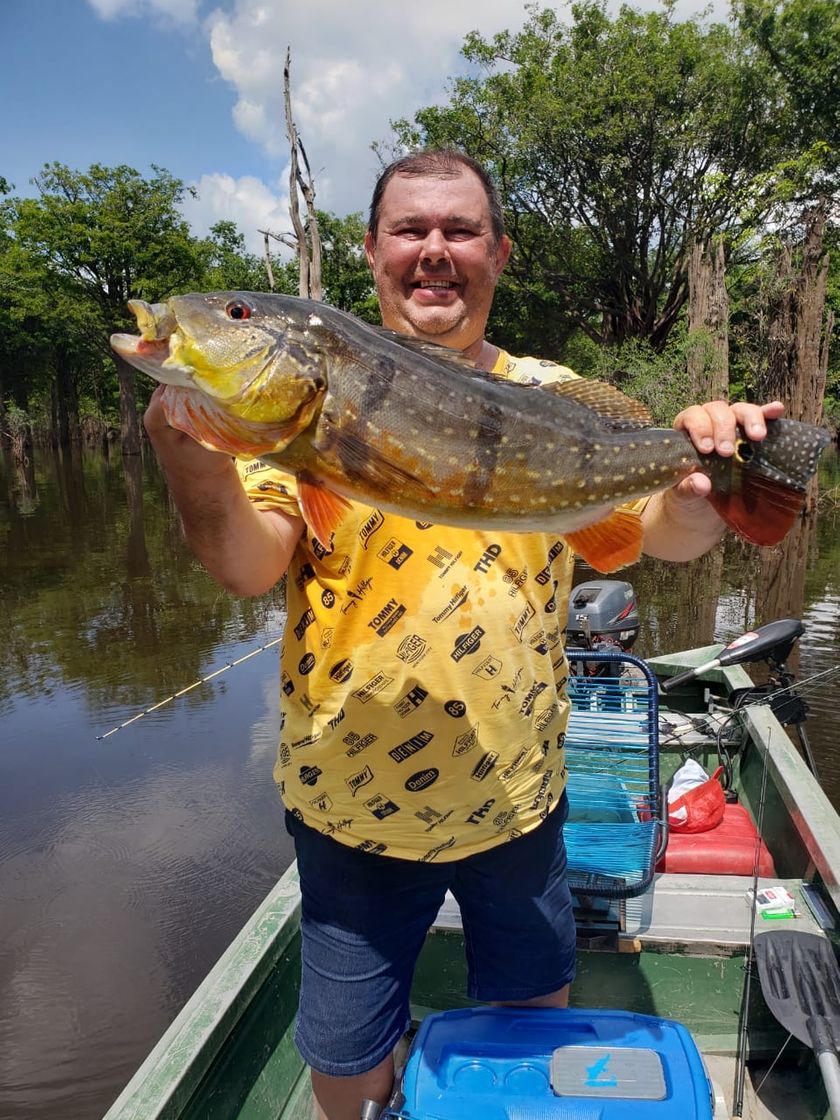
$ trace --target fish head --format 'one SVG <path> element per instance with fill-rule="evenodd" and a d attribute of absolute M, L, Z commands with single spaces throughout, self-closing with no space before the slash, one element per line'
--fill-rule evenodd
<path fill-rule="evenodd" d="M 174 296 L 160 305 L 138 300 L 128 301 L 141 335 L 116 334 L 111 337 L 112 349 L 130 364 L 165 385 L 198 390 L 233 414 L 249 421 L 289 422 L 325 388 L 319 348 L 307 325 L 307 315 L 299 306 L 303 301 L 265 293 L 221 292 Z"/>

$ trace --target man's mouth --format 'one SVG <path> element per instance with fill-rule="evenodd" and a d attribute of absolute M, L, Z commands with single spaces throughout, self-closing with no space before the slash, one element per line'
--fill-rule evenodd
<path fill-rule="evenodd" d="M 443 291 L 456 289 L 458 285 L 455 281 L 449 280 L 420 280 L 412 283 L 412 287 L 416 289 L 429 290 L 441 290 Z"/>

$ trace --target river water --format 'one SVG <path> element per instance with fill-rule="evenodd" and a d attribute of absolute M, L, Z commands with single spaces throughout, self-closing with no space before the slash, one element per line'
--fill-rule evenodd
<path fill-rule="evenodd" d="M 280 594 L 238 602 L 215 587 L 185 549 L 155 461 L 88 452 L 76 457 L 37 452 L 34 469 L 0 462 L 0 1120 L 94 1120 L 99 1117 L 292 857 L 271 773 L 279 728 L 276 697 L 278 645 L 263 649 L 283 632 Z M 795 670 L 803 677 L 840 662 L 840 519 L 837 507 L 825 502 L 817 519 L 778 549 L 761 553 L 732 542 L 693 566 L 645 562 L 621 575 L 635 586 L 643 615 L 639 652 L 665 652 L 732 636 L 755 623 L 792 614 L 808 624 Z M 809 731 L 823 786 L 840 807 L 840 708 L 836 684 L 812 695 Z M 221 668 L 225 671 L 106 738 L 109 730 Z M 840 468 L 833 452 L 821 468 L 823 492 L 838 491 Z"/>

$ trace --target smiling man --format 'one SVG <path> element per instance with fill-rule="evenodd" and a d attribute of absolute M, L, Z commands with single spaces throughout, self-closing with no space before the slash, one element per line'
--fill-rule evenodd
<path fill-rule="evenodd" d="M 357 1120 L 363 1100 L 386 1102 L 393 1082 L 393 1049 L 408 1023 L 410 989 L 417 956 L 448 888 L 460 902 L 469 962 L 468 995 L 479 1001 L 563 1007 L 575 969 L 575 930 L 565 872 L 563 825 L 567 810 L 563 740 L 568 710 L 565 660 L 558 621 L 566 617 L 574 557 L 555 534 L 483 533 L 422 523 L 353 503 L 325 548 L 305 532 L 292 477 L 257 461 L 236 466 L 228 456 L 206 450 L 167 424 L 157 391 L 145 422 L 180 510 L 188 542 L 214 578 L 240 595 L 262 594 L 287 573 L 288 618 L 282 657 L 282 734 L 275 771 L 295 844 L 301 883 L 302 977 L 297 1043 L 309 1063 L 319 1114 L 329 1120 Z M 365 248 L 378 290 L 384 326 L 461 351 L 499 376 L 536 385 L 576 376 L 554 362 L 510 356 L 484 338 L 495 286 L 510 253 L 497 193 L 484 170 L 460 152 L 438 151 L 408 156 L 385 169 L 374 193 Z M 704 497 L 710 482 L 697 473 L 647 503 L 643 515 L 646 551 L 671 560 L 691 559 L 718 541 L 724 526 Z M 732 455 L 738 422 L 754 440 L 766 435 L 765 418 L 781 415 L 781 406 L 716 403 L 688 408 L 677 420 L 699 448 Z"/>

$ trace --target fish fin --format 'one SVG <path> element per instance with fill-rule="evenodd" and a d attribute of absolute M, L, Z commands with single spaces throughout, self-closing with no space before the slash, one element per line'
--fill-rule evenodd
<path fill-rule="evenodd" d="M 738 471 L 742 485 L 728 492 L 714 489 L 707 499 L 723 521 L 741 537 L 751 543 L 761 546 L 771 546 L 779 543 L 794 525 L 804 506 L 806 496 L 804 491 L 793 488 L 785 483 L 746 471 Z"/>
<path fill-rule="evenodd" d="M 447 365 L 456 367 L 461 372 L 469 371 L 483 373 L 487 371 L 479 371 L 473 360 L 468 358 L 461 352 L 442 345 L 424 340 L 382 327 L 371 327 L 377 334 L 407 349 L 421 354 L 437 362 Z"/>
<path fill-rule="evenodd" d="M 232 416 L 211 398 L 198 389 L 167 385 L 162 396 L 164 414 L 170 426 L 190 436 L 206 448 L 235 455 L 255 458 L 266 453 L 282 450 L 302 430 L 300 417 L 283 424 L 250 421 Z"/>
<path fill-rule="evenodd" d="M 752 442 L 739 427 L 735 455 L 730 457 L 700 457 L 706 467 L 713 486 L 708 500 L 727 525 L 749 542 L 762 546 L 771 546 L 779 543 L 793 526 L 804 507 L 809 481 L 816 472 L 820 455 L 830 441 L 827 431 L 805 423 L 784 419 L 768 420 L 766 439 Z"/>
<path fill-rule="evenodd" d="M 308 527 L 324 548 L 329 548 L 331 536 L 347 511 L 351 508 L 351 503 L 342 496 L 320 484 L 314 477 L 305 472 L 300 472 L 296 478 L 302 516 Z"/>
<path fill-rule="evenodd" d="M 312 440 L 312 445 L 316 452 L 328 458 L 333 464 L 338 464 L 350 480 L 363 480 L 370 483 L 385 496 L 407 492 L 432 499 L 435 495 L 421 479 L 380 454 L 371 444 L 356 434 L 323 424 L 317 439 Z"/>
<path fill-rule="evenodd" d="M 643 534 L 641 518 L 637 511 L 628 509 L 616 509 L 605 519 L 583 529 L 564 534 L 564 538 L 570 547 L 595 570 L 606 574 L 635 563 L 641 555 Z"/>
<path fill-rule="evenodd" d="M 596 414 L 607 428 L 617 431 L 627 431 L 638 430 L 650 427 L 652 422 L 650 414 L 646 407 L 607 383 L 586 378 L 579 378 L 571 380 L 552 382 L 538 386 L 541 391 L 548 392 L 576 401 Z"/>

